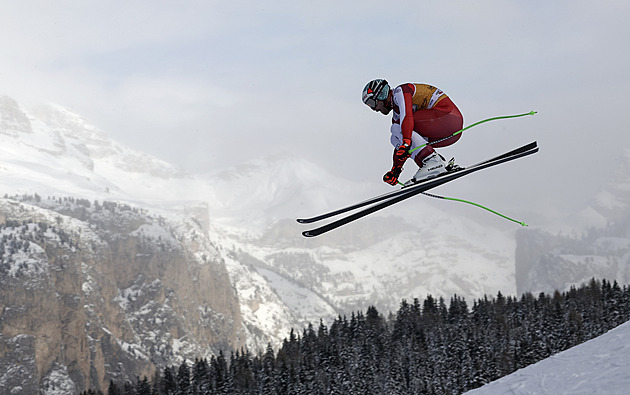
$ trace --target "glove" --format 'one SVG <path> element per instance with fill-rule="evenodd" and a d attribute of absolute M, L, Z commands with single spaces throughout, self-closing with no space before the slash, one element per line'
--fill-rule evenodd
<path fill-rule="evenodd" d="M 398 178 L 403 170 L 402 167 L 393 166 L 391 170 L 386 173 L 383 177 L 383 181 L 391 185 L 396 185 L 398 181 Z"/>
<path fill-rule="evenodd" d="M 409 151 L 410 149 L 411 141 L 408 139 L 403 139 L 403 144 L 399 146 L 396 150 L 394 155 L 396 159 L 402 161 L 406 161 L 411 155 Z"/>

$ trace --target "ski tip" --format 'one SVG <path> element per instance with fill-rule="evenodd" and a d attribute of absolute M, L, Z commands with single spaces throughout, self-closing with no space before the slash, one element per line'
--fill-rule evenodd
<path fill-rule="evenodd" d="M 301 233 L 303 234 L 302 235 L 305 237 L 313 237 L 315 236 L 313 233 L 312 235 L 310 231 L 305 231 Z"/>
<path fill-rule="evenodd" d="M 295 220 L 299 223 L 306 223 L 304 219 L 301 219 L 299 218 Z"/>
<path fill-rule="evenodd" d="M 530 110 L 529 115 L 533 115 L 537 114 L 537 111 L 531 111 Z"/>

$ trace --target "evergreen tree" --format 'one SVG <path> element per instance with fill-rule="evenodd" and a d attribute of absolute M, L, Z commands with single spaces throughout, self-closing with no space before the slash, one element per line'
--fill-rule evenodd
<path fill-rule="evenodd" d="M 257 385 L 252 366 L 257 364 L 252 359 L 251 355 L 246 350 L 241 350 L 241 352 L 232 353 L 230 361 L 230 376 L 233 377 L 233 384 L 235 389 L 247 393 L 256 389 Z"/>
<path fill-rule="evenodd" d="M 470 310 L 464 299 L 454 295 L 447 305 L 443 298 L 436 299 L 429 295 L 424 300 L 402 301 L 398 310 L 386 319 L 371 305 L 364 314 L 360 311 L 352 313 L 349 318 L 340 315 L 327 327 L 321 320 L 316 331 L 310 323 L 300 334 L 293 330 L 277 352 L 269 345 L 255 356 L 244 350 L 232 352 L 228 363 L 222 351 L 208 361 L 197 359 L 191 369 L 185 361 L 177 368 L 167 368 L 153 378 L 153 394 L 303 394 L 354 394 L 461 393 L 480 386 L 542 359 L 599 335 L 630 318 L 630 287 L 593 279 L 587 284 L 550 295 L 542 293 L 536 296 L 527 293 L 518 298 L 499 293 L 493 298 L 486 296 L 472 302 Z M 145 376 L 134 385 L 127 383 L 122 389 L 111 382 L 107 393 L 113 395 L 131 393 L 148 394 L 151 388 Z"/>
<path fill-rule="evenodd" d="M 114 380 L 110 380 L 110 383 L 109 383 L 107 395 L 120 395 L 121 393 L 118 387 L 113 381 Z"/>
<path fill-rule="evenodd" d="M 190 368 L 185 360 L 179 367 L 177 373 L 177 389 L 178 395 L 192 395 L 191 381 L 191 377 Z"/>
<path fill-rule="evenodd" d="M 207 360 L 205 359 L 196 359 L 192 369 L 192 376 L 191 380 L 192 390 L 193 394 L 200 395 L 209 393 L 211 388 L 209 368 Z"/>
<path fill-rule="evenodd" d="M 171 367 L 165 367 L 162 377 L 161 393 L 165 395 L 177 395 L 177 385 L 175 376 Z"/>
<path fill-rule="evenodd" d="M 136 388 L 135 393 L 138 395 L 152 395 L 151 385 L 150 384 L 147 377 L 146 376 L 141 380 L 138 378 L 136 385 Z"/>
<path fill-rule="evenodd" d="M 122 393 L 125 395 L 136 395 L 136 390 L 134 385 L 130 382 L 125 382 L 123 386 L 123 388 Z"/>
<path fill-rule="evenodd" d="M 211 359 L 211 374 L 214 380 L 212 387 L 216 392 L 220 393 L 224 393 L 228 390 L 230 380 L 228 372 L 228 365 L 226 360 L 222 351 L 220 351 L 218 356 Z"/>
<path fill-rule="evenodd" d="M 267 394 L 273 394 L 277 393 L 276 388 L 275 365 L 275 355 L 271 344 L 268 344 L 266 351 L 262 358 L 262 367 L 260 381 L 262 393 Z"/>

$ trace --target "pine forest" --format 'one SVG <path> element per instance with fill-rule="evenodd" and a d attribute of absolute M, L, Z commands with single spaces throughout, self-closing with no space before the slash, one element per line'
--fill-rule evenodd
<path fill-rule="evenodd" d="M 428 296 L 424 300 L 402 301 L 397 312 L 385 316 L 373 307 L 349 316 L 340 316 L 327 326 L 324 322 L 291 333 L 277 351 L 268 346 L 266 351 L 253 355 L 247 350 L 219 354 L 209 360 L 199 359 L 163 369 L 153 377 L 138 378 L 135 383 L 110 383 L 107 393 L 147 395 L 178 394 L 458 394 L 481 386 L 526 366 L 600 335 L 630 319 L 630 288 L 606 281 L 593 279 L 588 283 L 561 293 L 532 295 L 528 293 L 518 298 L 499 294 L 474 301 L 471 306 L 462 298 L 454 295 L 449 301 Z M 89 390 L 82 394 L 98 394 L 102 392 Z"/>

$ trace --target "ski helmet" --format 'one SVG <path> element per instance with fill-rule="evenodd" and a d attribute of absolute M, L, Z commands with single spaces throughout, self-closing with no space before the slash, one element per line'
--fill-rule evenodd
<path fill-rule="evenodd" d="M 378 101 L 382 101 L 387 99 L 390 89 L 387 81 L 383 79 L 376 79 L 371 81 L 367 84 L 363 90 L 362 95 L 362 101 L 371 108 L 375 107 Z"/>

